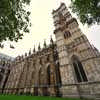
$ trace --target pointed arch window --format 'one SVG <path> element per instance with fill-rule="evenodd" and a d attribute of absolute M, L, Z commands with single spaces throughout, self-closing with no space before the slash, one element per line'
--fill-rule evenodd
<path fill-rule="evenodd" d="M 49 86 L 50 84 L 50 64 L 47 69 L 47 80 Z"/>
<path fill-rule="evenodd" d="M 71 33 L 69 31 L 65 31 L 64 36 L 65 39 L 71 37 Z"/>
<path fill-rule="evenodd" d="M 62 85 L 61 79 L 60 68 L 58 67 L 60 67 L 59 63 L 57 63 L 56 68 L 56 77 L 57 85 L 61 85 L 60 86 Z"/>
<path fill-rule="evenodd" d="M 82 64 L 76 56 L 73 56 L 73 65 L 75 72 L 76 77 L 78 82 L 84 82 L 88 81 L 87 77 L 83 68 Z"/>
<path fill-rule="evenodd" d="M 0 73 L 0 84 L 1 82 L 3 78 L 3 77 Z"/>

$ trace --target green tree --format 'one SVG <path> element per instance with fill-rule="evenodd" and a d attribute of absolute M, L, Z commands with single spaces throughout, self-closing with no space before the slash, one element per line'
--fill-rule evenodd
<path fill-rule="evenodd" d="M 29 28 L 31 24 L 29 20 L 29 17 L 30 13 L 27 9 L 26 11 L 26 6 L 30 4 L 30 0 L 0 0 L 0 44 L 4 41 L 8 40 L 12 41 L 16 41 L 16 42 L 20 39 L 22 39 L 23 35 L 23 33 L 27 33 L 29 32 Z"/>
<path fill-rule="evenodd" d="M 80 20 L 83 24 L 87 24 L 89 26 L 95 24 L 100 24 L 100 0 L 71 0 L 71 8 L 73 12 L 77 14 Z"/>

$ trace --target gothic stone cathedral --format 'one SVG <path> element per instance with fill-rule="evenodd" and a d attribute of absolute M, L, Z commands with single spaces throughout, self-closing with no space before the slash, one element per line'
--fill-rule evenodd
<path fill-rule="evenodd" d="M 26 52 L 24 56 L 19 56 L 11 63 L 9 68 L 10 72 L 5 84 L 0 90 L 1 93 L 10 94 L 27 94 L 45 96 L 52 96 L 73 97 L 80 97 L 93 98 L 99 96 L 100 96 L 100 52 L 94 47 L 90 44 L 87 38 L 81 31 L 79 27 L 79 25 L 76 19 L 72 17 L 70 13 L 63 2 L 57 10 L 53 10 L 52 14 L 53 16 L 55 29 L 54 32 L 56 38 L 56 42 L 54 42 L 51 38 L 49 47 L 48 45 L 47 47 L 45 42 L 44 44 L 45 48 L 41 49 L 39 45 L 37 53 L 34 48 L 33 52 L 32 54 L 30 50 L 28 55 Z"/>

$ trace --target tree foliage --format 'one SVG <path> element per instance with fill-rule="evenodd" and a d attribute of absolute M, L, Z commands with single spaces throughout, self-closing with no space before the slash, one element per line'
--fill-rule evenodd
<path fill-rule="evenodd" d="M 77 14 L 80 20 L 83 24 L 88 24 L 89 26 L 93 24 L 100 24 L 100 0 L 70 0 L 72 1 L 71 6 L 73 12 Z"/>
<path fill-rule="evenodd" d="M 30 13 L 27 9 L 26 11 L 26 6 L 30 4 L 30 0 L 0 0 L 0 42 L 1 44 L 4 40 L 7 41 L 5 40 L 16 41 L 16 42 L 20 39 L 22 39 L 23 35 L 23 33 L 28 32 L 29 32 L 29 27 L 30 23 L 29 18 Z"/>

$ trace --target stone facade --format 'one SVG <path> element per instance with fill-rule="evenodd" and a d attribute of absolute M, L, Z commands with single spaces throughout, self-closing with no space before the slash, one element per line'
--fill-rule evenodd
<path fill-rule="evenodd" d="M 85 93 L 80 91 L 83 91 L 88 90 L 88 94 L 90 90 L 91 92 L 91 87 L 94 91 L 95 90 L 92 82 L 99 81 L 100 83 L 100 54 L 98 50 L 90 44 L 87 38 L 81 31 L 79 27 L 79 25 L 76 19 L 72 17 L 70 13 L 66 7 L 64 3 L 62 3 L 60 7 L 56 10 L 54 10 L 52 14 L 53 14 L 54 23 L 55 27 L 54 33 L 56 37 L 56 41 L 58 52 L 59 57 L 60 69 L 62 84 L 76 84 L 78 85 L 75 85 L 63 87 L 61 88 L 68 88 L 61 94 L 66 94 L 64 95 L 65 97 L 67 93 L 68 97 L 70 95 L 79 93 L 79 95 L 81 95 L 86 96 L 87 92 L 84 94 Z M 100 86 L 98 86 L 98 89 L 100 95 Z M 91 86 L 89 83 L 89 82 L 92 84 Z M 93 95 L 90 92 L 91 96 Z M 83 82 L 84 84 L 84 85 L 82 84 Z M 93 91 L 92 92 L 95 94 Z M 78 82 L 79 84 L 77 84 Z M 73 94 L 72 92 L 73 90 Z"/>
<path fill-rule="evenodd" d="M 14 59 L 14 58 L 8 56 L 3 54 L 0 54 L 0 90 L 1 88 L 0 92 L 3 92 L 3 90 L 6 84 L 10 71 L 10 65 Z"/>
<path fill-rule="evenodd" d="M 94 98 L 100 95 L 100 54 L 98 50 L 90 44 L 87 38 L 81 31 L 79 27 L 79 25 L 76 19 L 72 17 L 70 13 L 66 7 L 64 3 L 63 2 L 57 10 L 53 10 L 52 14 L 53 16 L 55 29 L 54 32 L 56 38 L 56 42 L 54 42 L 51 38 L 49 47 L 48 45 L 47 47 L 45 41 L 44 43 L 44 47 L 42 50 L 39 45 L 38 49 L 40 49 L 36 52 L 34 48 L 33 53 L 29 50 L 29 54 L 25 53 L 25 56 L 19 56 L 11 63 L 10 68 L 10 74 L 6 83 L 3 93 L 16 94 L 22 94 L 43 95 L 57 96 L 70 97 L 79 97 Z"/>
<path fill-rule="evenodd" d="M 11 67 L 11 71 L 7 82 L 5 88 L 6 90 L 3 92 L 7 93 L 9 91 L 9 93 L 15 93 L 13 94 L 17 93 L 21 94 L 22 93 L 31 93 L 31 91 L 34 91 L 34 94 L 37 95 L 37 94 L 42 95 L 43 93 L 41 92 L 45 92 L 45 94 L 45 95 L 49 95 L 47 94 L 46 93 L 50 92 L 48 93 L 51 95 L 55 95 L 55 88 L 51 86 L 51 87 L 48 85 L 56 85 L 57 83 L 57 77 L 59 72 L 57 71 L 60 71 L 56 68 L 54 67 L 56 66 L 58 67 L 56 63 L 58 59 L 57 57 L 57 53 L 55 44 L 52 43 L 49 47 L 42 49 L 44 50 L 39 50 L 38 52 L 34 52 L 34 54 L 31 54 L 31 52 L 29 52 L 29 55 L 25 54 L 25 55 L 24 59 L 23 57 L 17 57 L 15 61 L 12 63 Z M 47 84 L 49 88 L 49 90 L 47 90 L 47 89 Z M 37 93 L 37 87 L 39 87 L 38 90 L 39 90 Z M 10 88 L 12 90 L 9 90 Z M 58 80 L 59 82 L 59 77 Z M 42 88 L 43 86 L 43 90 Z"/>

